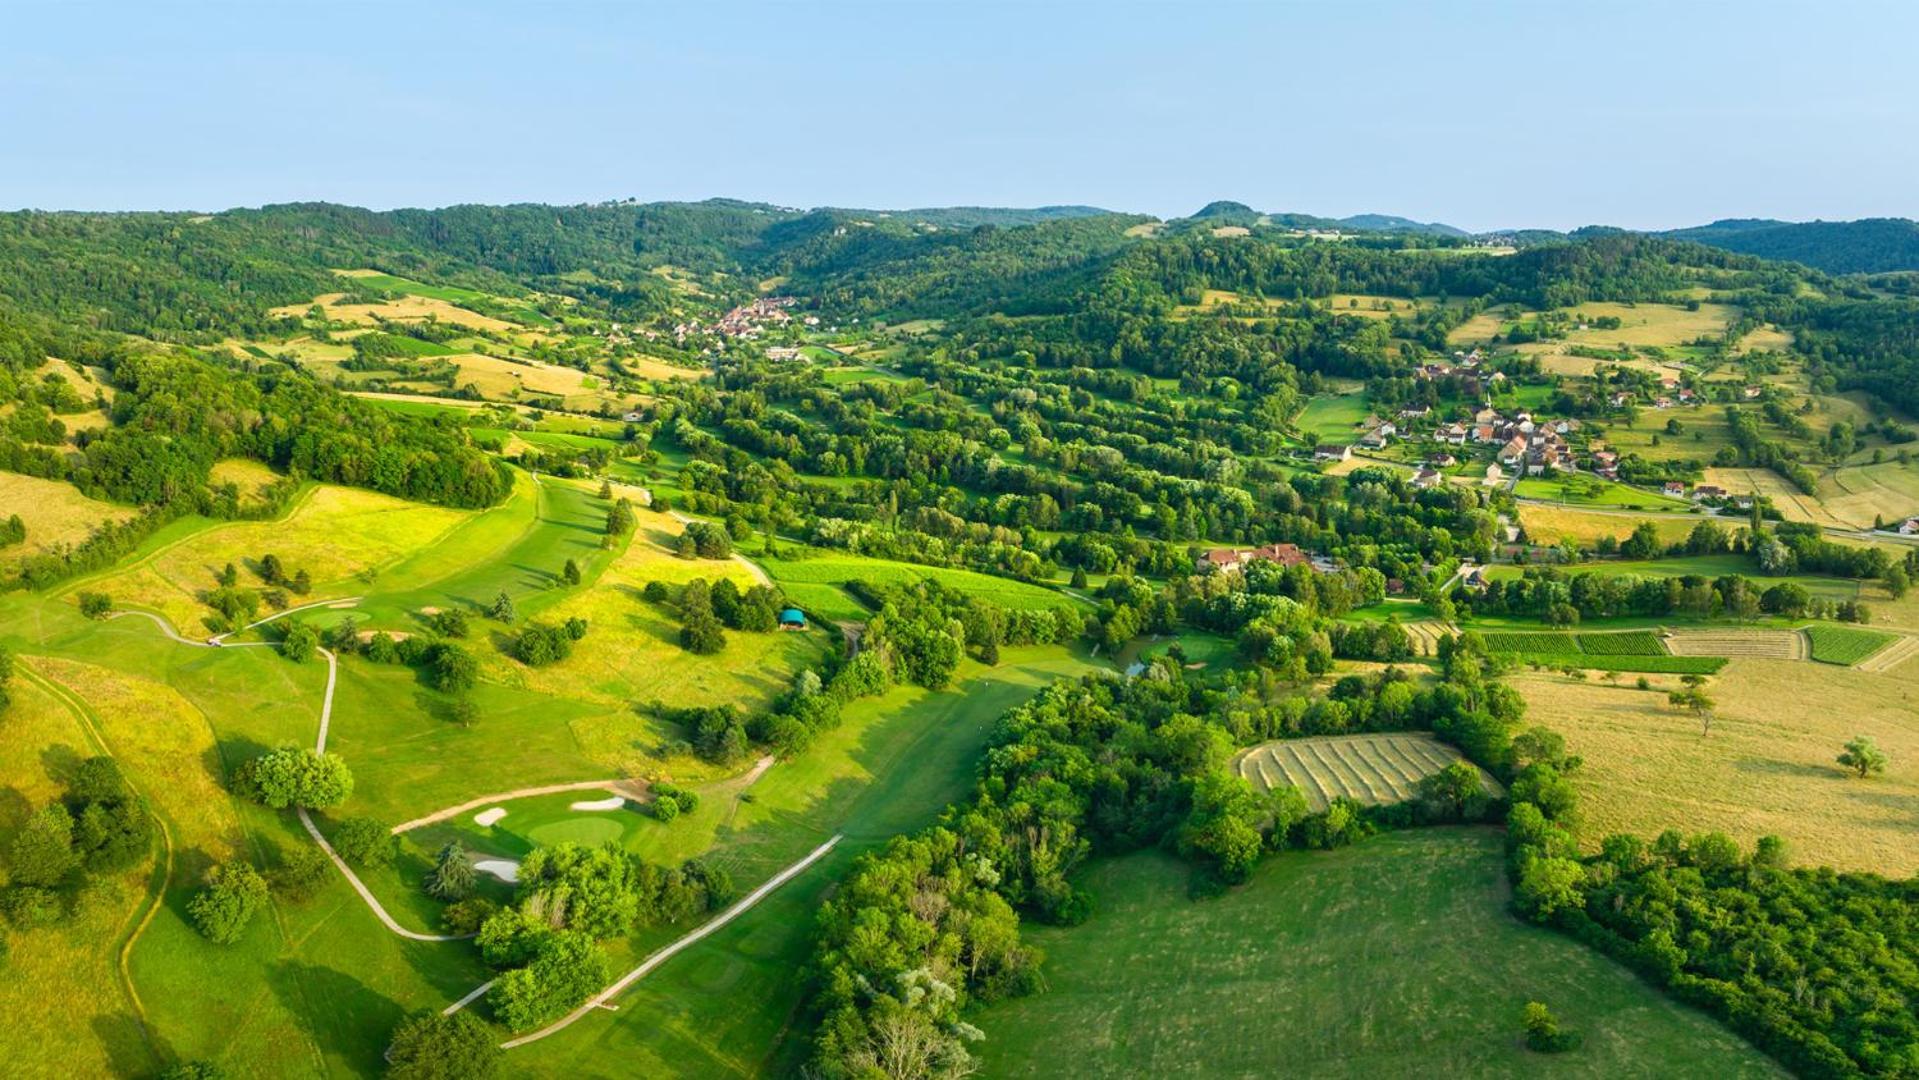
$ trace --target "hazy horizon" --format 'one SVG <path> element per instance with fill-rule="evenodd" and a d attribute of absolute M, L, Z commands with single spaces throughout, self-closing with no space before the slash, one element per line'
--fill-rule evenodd
<path fill-rule="evenodd" d="M 321 20 L 305 9 L 203 3 L 164 10 L 122 3 L 31 6 L 13 14 L 17 40 L 34 42 L 0 73 L 0 208 L 198 211 L 314 200 L 369 207 L 737 198 L 798 207 L 1091 206 L 1177 218 L 1217 199 L 1328 217 L 1380 212 L 1477 231 L 1605 225 L 1656 230 L 1742 217 L 1839 220 L 1919 214 L 1908 180 L 1919 168 L 1919 71 L 1901 56 L 1919 10 L 1885 3 L 1841 3 L 1813 11 L 1783 4 L 1431 5 L 1382 3 L 1214 4 L 1197 13 L 1162 5 L 745 4 L 693 9 L 606 5 L 334 5 Z"/>

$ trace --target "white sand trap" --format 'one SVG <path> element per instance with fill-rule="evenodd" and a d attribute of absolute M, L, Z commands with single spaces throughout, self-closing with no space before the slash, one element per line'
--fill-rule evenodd
<path fill-rule="evenodd" d="M 475 823 L 483 827 L 490 827 L 507 815 L 507 810 L 503 807 L 494 807 L 482 811 L 474 816 Z"/>
<path fill-rule="evenodd" d="M 430 617 L 439 614 L 441 609 L 434 606 L 427 606 L 419 609 L 419 614 Z"/>
<path fill-rule="evenodd" d="M 505 882 L 516 883 L 519 865 L 518 861 L 499 859 L 485 859 L 475 861 L 474 866 L 476 870 L 489 874 Z"/>
<path fill-rule="evenodd" d="M 611 811 L 620 809 L 624 806 L 626 801 L 624 797 L 616 795 L 605 799 L 597 800 L 575 801 L 570 804 L 570 809 L 578 811 Z"/>

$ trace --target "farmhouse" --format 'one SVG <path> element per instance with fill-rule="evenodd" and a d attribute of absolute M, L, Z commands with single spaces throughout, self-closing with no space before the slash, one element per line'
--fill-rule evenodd
<path fill-rule="evenodd" d="M 1316 461 L 1344 461 L 1349 459 L 1351 455 L 1351 446 L 1346 444 L 1322 444 L 1316 447 L 1314 456 Z"/>
<path fill-rule="evenodd" d="M 1442 478 L 1441 473 L 1429 466 L 1421 466 L 1414 474 L 1412 481 L 1414 488 L 1423 490 L 1430 488 L 1440 483 Z"/>
<path fill-rule="evenodd" d="M 1702 484 L 1694 486 L 1690 497 L 1695 501 L 1724 498 L 1727 494 L 1726 489 L 1713 485 Z"/>
<path fill-rule="evenodd" d="M 1919 517 L 1909 517 L 1897 527 L 1897 531 L 1903 535 L 1912 535 L 1919 534 Z"/>
<path fill-rule="evenodd" d="M 1668 496 L 1675 497 L 1685 497 L 1685 486 L 1683 482 L 1675 481 L 1666 481 L 1663 486 L 1663 493 Z"/>
<path fill-rule="evenodd" d="M 1515 435 L 1498 451 L 1498 460 L 1501 465 L 1513 466 L 1518 464 L 1524 460 L 1528 448 L 1527 441 L 1523 436 Z"/>
<path fill-rule="evenodd" d="M 1247 564 L 1262 561 L 1276 562 L 1286 567 L 1308 564 L 1312 558 L 1298 546 L 1290 543 L 1275 543 L 1247 550 L 1225 548 L 1209 549 L 1196 560 L 1196 568 L 1201 571 L 1238 572 Z"/>

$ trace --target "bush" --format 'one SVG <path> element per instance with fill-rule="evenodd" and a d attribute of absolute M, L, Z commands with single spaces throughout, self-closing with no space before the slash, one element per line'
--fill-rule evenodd
<path fill-rule="evenodd" d="M 448 905 L 441 913 L 441 924 L 448 933 L 459 935 L 474 935 L 499 909 L 499 904 L 482 897 L 470 897 Z"/>
<path fill-rule="evenodd" d="M 246 928 L 267 898 L 267 884 L 251 865 L 241 862 L 218 863 L 207 871 L 203 888 L 188 902 L 188 913 L 197 930 L 215 944 L 232 944 L 242 937 Z"/>
<path fill-rule="evenodd" d="M 29 929 L 55 924 L 65 917 L 65 909 L 60 894 L 50 889 L 34 886 L 17 884 L 0 893 L 0 908 L 12 924 L 22 929 Z"/>
<path fill-rule="evenodd" d="M 1575 1034 L 1561 1030 L 1557 1021 L 1545 1004 L 1537 1001 L 1529 1001 L 1524 1009 L 1523 1018 L 1526 1035 L 1526 1044 L 1532 1050 L 1544 1053 L 1559 1053 L 1575 1049 L 1582 1040 Z"/>
<path fill-rule="evenodd" d="M 102 619 L 111 611 L 113 606 L 111 597 L 107 594 L 82 591 L 78 596 L 80 612 L 86 617 L 92 619 Z"/>
<path fill-rule="evenodd" d="M 12 884 L 50 888 L 61 884 L 81 863 L 73 843 L 74 822 L 67 809 L 56 802 L 32 814 L 13 839 L 7 854 Z"/>
<path fill-rule="evenodd" d="M 356 817 L 342 821 L 331 838 L 332 845 L 341 858 L 352 865 L 362 867 L 381 867 L 389 864 L 395 855 L 398 839 L 384 826 L 370 818 Z"/>
<path fill-rule="evenodd" d="M 438 612 L 431 617 L 430 624 L 436 633 L 448 638 L 463 639 L 470 635 L 469 618 L 464 610 L 451 609 Z"/>
<path fill-rule="evenodd" d="M 584 620 L 570 620 L 567 627 L 557 627 L 540 623 L 529 623 L 515 639 L 512 651 L 516 659 L 535 667 L 556 663 L 570 656 L 576 636 L 571 633 L 571 623 L 577 621 L 581 637 L 585 634 Z"/>

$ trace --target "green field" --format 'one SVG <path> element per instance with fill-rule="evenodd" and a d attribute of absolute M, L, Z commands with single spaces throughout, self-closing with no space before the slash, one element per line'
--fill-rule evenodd
<path fill-rule="evenodd" d="M 1689 510 L 1692 504 L 1686 500 L 1667 496 L 1662 493 L 1605 481 L 1589 476 L 1580 476 L 1562 481 L 1540 477 L 1521 479 L 1515 484 L 1514 493 L 1521 497 L 1572 505 L 1683 512 Z"/>
<path fill-rule="evenodd" d="M 1894 640 L 1896 635 L 1862 628 L 1825 624 L 1813 624 L 1804 629 L 1810 644 L 1812 660 L 1821 662 L 1849 666 L 1866 659 Z"/>
<path fill-rule="evenodd" d="M 839 587 L 858 580 L 884 585 L 931 579 L 945 586 L 1013 609 L 1035 609 L 1076 606 L 1077 602 L 1063 593 L 1037 585 L 962 569 L 934 567 L 834 552 L 760 560 L 768 572 L 783 587 L 821 585 Z M 801 595 L 824 601 L 824 592 L 810 591 Z"/>
<path fill-rule="evenodd" d="M 1310 399 L 1295 421 L 1295 427 L 1309 439 L 1328 442 L 1349 442 L 1358 436 L 1357 427 L 1370 412 L 1365 394 L 1361 393 L 1318 395 Z"/>
<path fill-rule="evenodd" d="M 1768 1059 L 1712 1021 L 1666 998 L 1623 968 L 1558 933 L 1521 923 L 1509 914 L 1501 835 L 1495 831 L 1448 828 L 1388 834 L 1336 852 L 1281 854 L 1264 859 L 1248 885 L 1211 900 L 1188 899 L 1189 868 L 1158 852 L 1098 861 L 1082 876 L 1096 912 L 1086 924 L 1071 929 L 1033 928 L 1028 936 L 1047 953 L 1046 991 L 979 1010 L 972 1020 L 987 1033 L 977 1050 L 990 1077 L 1250 1076 L 1379 1077 L 1412 1076 L 1778 1076 Z M 1541 1056 L 1524 1049 L 1520 1037 L 1520 1009 L 1533 998 L 1545 1002 L 1586 1044 L 1565 1055 Z"/>

